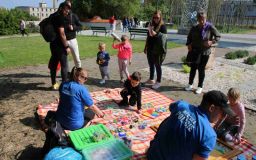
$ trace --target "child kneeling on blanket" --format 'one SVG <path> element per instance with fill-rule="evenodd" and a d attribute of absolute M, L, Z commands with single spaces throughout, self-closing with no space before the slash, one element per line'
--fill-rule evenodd
<path fill-rule="evenodd" d="M 217 127 L 216 132 L 219 138 L 229 142 L 235 142 L 233 143 L 238 144 L 241 142 L 241 138 L 243 134 L 245 126 L 246 119 L 245 118 L 245 112 L 244 105 L 241 103 L 240 98 L 240 93 L 238 89 L 236 88 L 230 88 L 227 95 L 229 100 L 229 105 L 236 115 L 237 116 L 232 117 L 228 116 L 227 117 L 224 122 Z"/>
<path fill-rule="evenodd" d="M 140 72 L 134 72 L 124 83 L 124 88 L 120 93 L 120 94 L 122 97 L 123 98 L 121 102 L 120 100 L 119 106 L 125 106 L 129 105 L 134 107 L 137 102 L 137 113 L 140 113 L 141 107 L 141 92 L 142 94 L 141 87 L 141 76 Z M 128 96 L 130 96 L 129 100 L 128 101 Z"/>

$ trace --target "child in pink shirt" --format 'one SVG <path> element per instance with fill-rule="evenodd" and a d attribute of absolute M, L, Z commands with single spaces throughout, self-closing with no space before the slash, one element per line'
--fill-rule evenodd
<path fill-rule="evenodd" d="M 131 64 L 132 52 L 132 45 L 130 44 L 128 36 L 124 35 L 122 35 L 121 40 L 123 42 L 116 44 L 115 41 L 117 39 L 114 39 L 112 46 L 114 49 L 118 49 L 118 62 L 119 66 L 120 78 L 122 83 L 124 82 L 123 71 L 125 74 L 127 79 L 128 78 L 129 78 L 128 64 L 130 65 Z"/>
<path fill-rule="evenodd" d="M 244 132 L 245 125 L 246 121 L 245 116 L 245 109 L 243 104 L 241 103 L 240 98 L 240 93 L 238 89 L 236 88 L 230 88 L 227 95 L 228 95 L 229 102 L 230 106 L 236 115 L 235 117 L 227 117 L 226 119 L 221 126 L 217 130 L 217 134 L 220 133 L 221 133 L 220 138 L 222 138 L 226 141 L 232 141 L 236 144 L 238 144 L 241 142 L 241 138 Z"/>

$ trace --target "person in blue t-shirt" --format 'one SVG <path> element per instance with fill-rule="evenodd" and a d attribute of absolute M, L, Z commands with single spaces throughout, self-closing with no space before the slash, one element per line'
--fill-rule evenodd
<path fill-rule="evenodd" d="M 147 156 L 148 160 L 202 160 L 207 159 L 210 153 L 215 146 L 216 140 L 216 134 L 211 124 L 216 124 L 220 120 L 225 117 L 226 114 L 233 116 L 235 115 L 228 105 L 228 100 L 225 94 L 219 91 L 214 90 L 206 93 L 203 97 L 201 104 L 197 107 L 190 104 L 184 101 L 178 101 L 170 105 L 171 115 L 167 118 L 161 123 L 157 132 L 153 140 L 150 142 L 150 146 L 147 152 Z"/>
<path fill-rule="evenodd" d="M 69 82 L 65 82 L 61 84 L 59 91 L 60 95 L 60 99 L 58 108 L 56 112 L 56 119 L 61 125 L 64 129 L 71 130 L 76 130 L 81 128 L 85 126 L 90 120 L 94 118 L 95 112 L 99 117 L 103 117 L 104 115 L 102 112 L 98 107 L 93 105 L 93 101 L 86 87 L 83 85 L 87 79 L 87 71 L 81 68 L 74 67 L 72 70 L 70 80 Z M 85 106 L 89 107 L 89 109 L 84 109 Z"/>

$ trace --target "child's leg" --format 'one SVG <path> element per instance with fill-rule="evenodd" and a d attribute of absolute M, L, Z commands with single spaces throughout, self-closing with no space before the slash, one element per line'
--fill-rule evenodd
<path fill-rule="evenodd" d="M 129 102 L 129 103 L 131 106 L 135 106 L 137 101 L 137 96 L 135 92 L 133 92 L 130 97 Z"/>
<path fill-rule="evenodd" d="M 104 72 L 104 67 L 99 66 L 100 71 L 102 79 L 104 79 L 104 75 L 105 77 Z"/>
<path fill-rule="evenodd" d="M 108 78 L 106 79 L 110 79 L 109 76 L 108 66 L 105 66 L 103 67 L 104 79 Z"/>
<path fill-rule="evenodd" d="M 129 78 L 130 74 L 129 76 L 128 65 L 128 60 L 123 60 L 123 70 L 125 73 L 127 78 Z"/>
<path fill-rule="evenodd" d="M 123 60 L 118 58 L 119 69 L 120 77 L 121 81 L 123 78 L 123 67 L 122 63 L 123 65 Z"/>
<path fill-rule="evenodd" d="M 124 101 L 122 102 L 128 104 L 128 94 L 129 96 L 128 92 L 128 90 L 127 92 L 124 88 L 120 93 L 120 94 L 123 99 L 122 101 Z"/>

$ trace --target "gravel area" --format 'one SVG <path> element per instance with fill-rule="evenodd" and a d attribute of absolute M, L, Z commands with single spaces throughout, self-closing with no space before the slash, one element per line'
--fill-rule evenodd
<path fill-rule="evenodd" d="M 206 70 L 206 75 L 204 83 L 204 89 L 203 87 L 204 92 L 215 89 L 220 90 L 224 93 L 227 93 L 228 89 L 232 87 L 236 87 L 240 89 L 241 93 L 241 100 L 245 105 L 248 108 L 256 111 L 256 85 L 255 81 L 256 77 L 256 65 L 250 66 L 252 65 L 247 65 L 243 63 L 243 59 L 233 60 L 227 60 L 222 57 L 217 57 L 213 68 Z M 182 64 L 173 63 L 172 64 L 164 65 L 162 67 L 163 71 L 163 77 L 172 81 L 178 82 L 184 85 L 185 87 L 188 83 L 189 74 L 182 72 Z M 194 87 L 197 87 L 198 81 L 198 75 L 196 75 L 194 82 Z M 144 69 L 147 71 L 149 69 Z"/>

